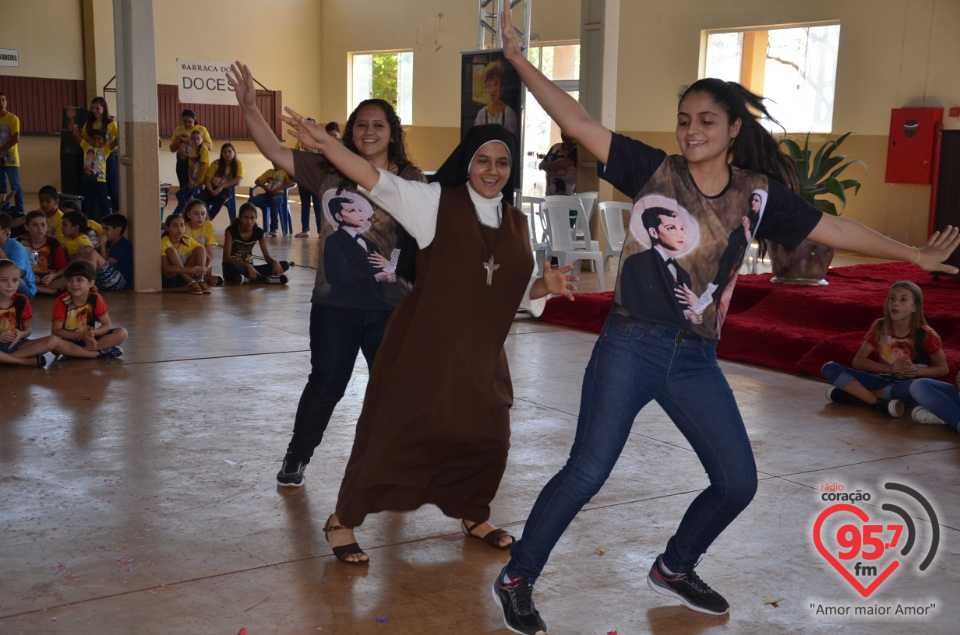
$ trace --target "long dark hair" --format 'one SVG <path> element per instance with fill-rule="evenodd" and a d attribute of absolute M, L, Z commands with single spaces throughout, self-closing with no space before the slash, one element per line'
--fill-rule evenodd
<path fill-rule="evenodd" d="M 102 96 L 92 98 L 90 106 L 96 104 L 100 104 L 103 109 L 103 113 L 102 117 L 99 121 L 101 122 L 101 128 L 106 133 L 109 123 L 113 121 L 113 117 L 109 113 L 107 102 Z M 91 111 L 91 115 L 84 124 L 83 133 L 89 139 L 92 128 L 92 125 L 95 120 L 92 114 L 92 108 Z"/>
<path fill-rule="evenodd" d="M 231 227 L 239 228 L 242 215 L 245 211 L 252 210 L 255 218 L 254 228 L 258 227 L 256 220 L 258 214 L 258 210 L 256 206 L 249 202 L 247 202 L 242 204 L 238 210 L 235 218 L 231 223 Z"/>
<path fill-rule="evenodd" d="M 231 176 L 235 178 L 237 174 L 238 166 L 237 152 L 232 143 L 227 142 L 222 145 L 217 169 L 215 175 L 218 177 L 225 177 L 227 164 L 223 159 L 223 151 L 228 147 L 234 150 L 234 159 L 229 163 Z"/>
<path fill-rule="evenodd" d="M 689 94 L 695 92 L 707 93 L 727 114 L 730 125 L 740 118 L 741 127 L 728 152 L 728 161 L 736 167 L 764 174 L 780 182 L 797 194 L 800 189 L 800 181 L 796 166 L 790 157 L 781 151 L 779 144 L 770 132 L 761 125 L 759 119 L 750 109 L 758 113 L 764 118 L 783 128 L 769 113 L 761 96 L 756 95 L 737 83 L 713 78 L 704 78 L 682 89 L 677 105 Z"/>
<path fill-rule="evenodd" d="M 387 101 L 380 99 L 367 99 L 358 104 L 349 117 L 344 131 L 342 140 L 345 146 L 355 154 L 359 154 L 358 150 L 354 143 L 353 136 L 353 131 L 359 111 L 367 106 L 377 106 L 383 110 L 391 130 L 388 148 L 388 160 L 397 166 L 398 173 L 409 167 L 415 167 L 411 160 L 407 157 L 405 145 L 405 135 L 399 118 L 393 106 Z"/>

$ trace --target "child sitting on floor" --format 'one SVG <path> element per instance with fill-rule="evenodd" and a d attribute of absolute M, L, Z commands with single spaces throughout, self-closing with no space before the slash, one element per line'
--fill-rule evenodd
<path fill-rule="evenodd" d="M 948 373 L 948 366 L 941 345 L 941 339 L 933 329 L 928 326 L 923 313 L 923 298 L 921 289 L 911 281 L 899 281 L 892 285 L 883 308 L 884 316 L 873 323 L 853 360 L 853 369 L 830 361 L 822 367 L 821 372 L 833 385 L 827 392 L 827 398 L 834 403 L 864 403 L 896 417 L 903 415 L 905 404 L 913 404 L 911 385 L 914 380 L 923 377 L 939 377 Z"/>
<path fill-rule="evenodd" d="M 213 223 L 207 219 L 207 208 L 205 202 L 199 199 L 192 199 L 185 205 L 185 231 L 184 236 L 191 238 L 204 247 L 207 254 L 207 262 L 211 265 L 205 276 L 205 281 L 208 286 L 222 286 L 223 282 L 222 278 L 213 274 L 212 269 L 214 254 L 214 249 L 217 245 Z"/>
<path fill-rule="evenodd" d="M 68 263 L 72 261 L 84 247 L 92 247 L 93 245 L 89 236 L 89 230 L 87 218 L 81 211 L 70 211 L 63 214 L 61 221 L 61 230 L 62 238 L 59 239 L 63 248 Z"/>
<path fill-rule="evenodd" d="M 243 204 L 238 211 L 238 217 L 225 231 L 224 242 L 223 276 L 227 282 L 242 284 L 252 281 L 266 282 L 272 284 L 287 284 L 288 278 L 282 273 L 289 269 L 289 263 L 285 261 L 277 261 L 271 257 L 264 236 L 264 230 L 256 224 L 257 211 L 256 206 L 249 202 Z M 253 261 L 253 248 L 258 242 L 267 264 L 254 266 Z"/>
<path fill-rule="evenodd" d="M 170 214 L 165 221 L 165 231 L 161 241 L 161 252 L 162 284 L 163 288 L 176 288 L 186 286 L 190 294 L 199 295 L 211 292 L 204 279 L 209 269 L 206 250 L 198 243 L 185 235 L 185 222 L 180 214 Z"/>
<path fill-rule="evenodd" d="M 67 292 L 58 297 L 54 303 L 52 316 L 51 333 L 61 338 L 61 342 L 52 350 L 60 355 L 59 359 L 84 358 L 118 358 L 124 353 L 120 346 L 128 337 L 127 330 L 112 325 L 106 306 L 101 296 L 94 291 L 95 270 L 89 262 L 78 260 L 69 264 L 64 273 L 67 283 Z"/>
<path fill-rule="evenodd" d="M 26 215 L 26 225 L 27 233 L 19 239 L 27 252 L 34 275 L 38 294 L 59 295 L 66 283 L 63 277 L 63 271 L 66 266 L 66 257 L 63 249 L 58 240 L 47 233 L 48 229 L 47 218 L 44 212 L 40 210 L 33 210 Z"/>
<path fill-rule="evenodd" d="M 101 291 L 120 291 L 131 287 L 133 279 L 132 269 L 133 265 L 132 248 L 128 240 L 123 236 L 127 225 L 127 219 L 119 213 L 110 213 L 102 219 L 104 234 L 98 249 L 92 247 L 81 247 L 76 259 L 89 262 L 96 272 L 96 286 Z"/>
<path fill-rule="evenodd" d="M 45 354 L 55 349 L 61 340 L 55 336 L 48 336 L 34 340 L 29 339 L 31 332 L 32 308 L 29 299 L 18 291 L 21 270 L 15 263 L 8 259 L 0 259 L 0 363 L 43 368 L 46 364 Z"/>

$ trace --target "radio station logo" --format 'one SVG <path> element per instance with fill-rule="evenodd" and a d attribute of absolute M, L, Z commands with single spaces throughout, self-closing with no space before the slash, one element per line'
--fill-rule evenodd
<path fill-rule="evenodd" d="M 888 482 L 884 484 L 883 501 L 878 510 L 876 498 L 867 491 L 846 492 L 843 485 L 834 483 L 821 486 L 821 499 L 831 504 L 818 515 L 813 528 L 813 542 L 818 552 L 844 580 L 864 598 L 868 598 L 891 578 L 896 571 L 915 566 L 922 572 L 926 571 L 936 556 L 940 539 L 940 529 L 937 514 L 927 499 L 914 488 L 900 483 Z M 919 538 L 914 517 L 929 520 L 929 537 Z M 864 510 L 863 503 L 870 503 Z"/>

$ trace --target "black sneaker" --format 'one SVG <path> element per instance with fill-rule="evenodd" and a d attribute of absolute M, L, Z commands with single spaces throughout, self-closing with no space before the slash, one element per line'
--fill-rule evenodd
<path fill-rule="evenodd" d="M 304 472 L 307 462 L 302 458 L 289 453 L 285 455 L 281 469 L 277 475 L 278 486 L 285 487 L 302 487 L 304 483 Z"/>
<path fill-rule="evenodd" d="M 861 400 L 839 388 L 831 386 L 826 390 L 826 397 L 830 402 L 842 404 L 852 404 L 863 403 Z"/>
<path fill-rule="evenodd" d="M 720 594 L 713 590 L 699 578 L 692 567 L 685 573 L 671 576 L 665 573 L 662 568 L 662 556 L 658 556 L 650 571 L 647 580 L 651 589 L 660 594 L 678 599 L 689 608 L 696 611 L 713 615 L 723 615 L 729 611 L 729 604 Z"/>
<path fill-rule="evenodd" d="M 272 275 L 267 277 L 268 284 L 272 284 L 285 285 L 288 283 L 288 277 L 282 274 L 280 275 Z"/>
<path fill-rule="evenodd" d="M 504 583 L 503 579 L 505 575 L 509 576 L 505 567 L 497 577 L 492 587 L 493 597 L 502 610 L 504 623 L 508 630 L 525 635 L 547 635 L 547 628 L 535 607 L 532 597 L 532 586 L 526 577 L 511 578 L 509 583 Z"/>
<path fill-rule="evenodd" d="M 888 414 L 892 417 L 902 417 L 905 411 L 905 407 L 902 401 L 897 399 L 892 399 L 888 401 L 883 399 L 878 399 L 876 403 L 871 405 L 873 408 L 880 411 Z"/>

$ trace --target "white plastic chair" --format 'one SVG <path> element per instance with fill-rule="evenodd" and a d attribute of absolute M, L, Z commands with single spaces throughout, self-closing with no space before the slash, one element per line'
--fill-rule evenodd
<path fill-rule="evenodd" d="M 604 291 L 605 287 L 602 267 L 603 261 L 603 254 L 598 250 L 589 250 L 578 248 L 577 243 L 584 244 L 591 244 L 589 226 L 585 227 L 584 241 L 574 241 L 572 231 L 569 225 L 570 202 L 548 200 L 555 197 L 549 197 L 541 206 L 548 223 L 550 249 L 545 253 L 546 258 L 556 257 L 561 268 L 565 267 L 571 264 L 575 265 L 575 274 L 580 275 L 581 261 L 586 260 L 593 262 L 598 275 L 600 292 Z M 577 202 L 578 211 L 582 214 L 582 206 Z M 561 198 L 574 198 L 572 197 L 557 197 Z"/>
<path fill-rule="evenodd" d="M 544 199 L 539 197 L 529 196 L 519 196 L 520 208 L 527 216 L 529 224 L 531 248 L 533 250 L 538 268 L 538 273 L 542 274 L 547 251 L 549 247 L 546 224 L 543 221 L 541 209 L 541 205 Z M 538 224 L 540 225 L 539 240 L 537 239 L 538 231 Z"/>
<path fill-rule="evenodd" d="M 592 251 L 599 251 L 599 242 L 590 239 L 589 221 L 590 217 L 584 205 L 584 200 L 579 196 L 551 195 L 544 198 L 544 203 L 567 205 L 568 212 L 576 213 L 571 233 L 576 248 L 586 249 Z M 569 220 L 567 226 L 570 227 Z"/>
<path fill-rule="evenodd" d="M 627 203 L 612 201 L 599 202 L 599 207 L 606 244 L 604 252 L 604 265 L 611 257 L 620 256 L 626 236 L 623 220 L 623 212 L 631 212 L 631 205 Z"/>

